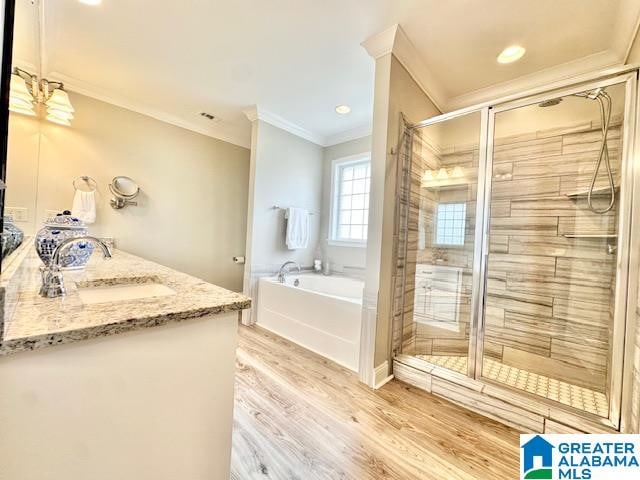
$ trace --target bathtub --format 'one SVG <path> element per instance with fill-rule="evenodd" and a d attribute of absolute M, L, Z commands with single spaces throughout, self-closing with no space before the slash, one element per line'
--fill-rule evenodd
<path fill-rule="evenodd" d="M 288 274 L 284 285 L 279 283 L 276 278 L 263 278 L 259 280 L 257 315 L 257 324 L 308 349 L 328 358 L 349 369 L 357 371 L 359 360 L 363 282 L 341 276 L 324 276 L 317 274 Z M 299 279 L 299 286 L 294 285 L 295 279 Z"/>

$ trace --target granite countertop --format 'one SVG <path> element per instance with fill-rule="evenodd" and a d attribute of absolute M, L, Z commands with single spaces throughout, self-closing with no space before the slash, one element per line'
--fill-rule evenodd
<path fill-rule="evenodd" d="M 113 250 L 113 258 L 105 260 L 97 249 L 85 269 L 64 271 L 64 276 L 67 293 L 65 297 L 50 299 L 41 297 L 38 292 L 41 282 L 40 261 L 31 242 L 26 240 L 24 245 L 19 248 L 3 266 L 0 287 L 3 301 L 0 322 L 0 356 L 57 345 L 69 343 L 206 316 L 242 310 L 250 307 L 252 301 L 247 297 L 211 284 L 191 276 L 118 250 Z M 173 295 L 91 304 L 83 304 L 78 293 L 78 286 L 94 286 L 133 283 L 160 283 L 176 291 Z"/>

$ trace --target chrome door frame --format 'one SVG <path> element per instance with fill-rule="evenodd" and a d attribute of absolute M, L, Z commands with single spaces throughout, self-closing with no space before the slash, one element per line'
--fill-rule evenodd
<path fill-rule="evenodd" d="M 411 131 L 447 121 L 471 114 L 480 113 L 479 152 L 476 193 L 475 200 L 476 204 L 472 280 L 471 286 L 472 290 L 470 314 L 470 327 L 467 356 L 468 362 L 467 376 L 475 379 L 477 361 L 476 356 L 479 335 L 482 333 L 478 326 L 482 323 L 477 317 L 482 298 L 482 291 L 476 287 L 483 281 L 481 266 L 481 260 L 483 249 L 484 231 L 480 226 L 484 217 L 485 201 L 484 190 L 486 182 L 487 168 L 487 147 L 489 110 L 488 106 L 461 109 L 433 117 L 409 126 Z"/>
<path fill-rule="evenodd" d="M 479 322 L 478 329 L 475 374 L 476 380 L 482 380 L 482 361 L 484 353 L 484 308 L 486 301 L 485 287 L 488 274 L 487 268 L 489 251 L 490 217 L 495 125 L 495 117 L 498 113 L 591 89 L 625 83 L 625 108 L 623 124 L 623 145 L 621 169 L 623 176 L 621 180 L 619 201 L 618 248 L 614 302 L 614 320 L 611 350 L 611 364 L 609 368 L 609 420 L 617 430 L 620 426 L 622 395 L 623 368 L 624 364 L 627 317 L 627 301 L 629 293 L 630 276 L 638 277 L 638 264 L 630 265 L 630 251 L 632 204 L 634 183 L 640 169 L 634 169 L 635 121 L 637 110 L 637 70 L 610 77 L 592 80 L 495 105 L 489 110 L 487 149 L 487 172 L 491 172 L 486 178 L 484 205 L 485 214 L 482 223 L 482 231 L 485 242 L 481 267 L 483 282 L 475 287 L 482 290 L 482 299 L 476 316 Z"/>

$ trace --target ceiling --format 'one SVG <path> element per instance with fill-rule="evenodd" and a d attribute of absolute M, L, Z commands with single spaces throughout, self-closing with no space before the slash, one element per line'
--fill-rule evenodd
<path fill-rule="evenodd" d="M 371 125 L 374 63 L 360 43 L 397 22 L 406 34 L 431 79 L 428 87 L 443 108 L 462 103 L 472 92 L 571 62 L 600 67 L 623 61 L 636 29 L 640 0 L 454 0 L 188 0 L 176 1 L 140 0 L 105 0 L 95 8 L 73 0 L 41 0 L 44 4 L 41 45 L 42 69 L 45 76 L 64 81 L 69 88 L 209 135 L 246 146 L 250 139 L 250 124 L 243 112 L 254 105 L 321 144 L 330 144 L 338 138 L 362 135 Z M 15 61 L 30 65 L 38 63 L 34 26 L 28 22 L 38 17 L 29 11 L 31 0 L 17 0 Z M 520 62 L 501 66 L 494 59 L 505 46 L 516 43 L 526 46 L 528 52 Z M 353 111 L 343 117 L 333 111 L 337 104 L 348 104 Z M 217 116 L 219 121 L 208 121 L 198 114 L 204 111 Z"/>

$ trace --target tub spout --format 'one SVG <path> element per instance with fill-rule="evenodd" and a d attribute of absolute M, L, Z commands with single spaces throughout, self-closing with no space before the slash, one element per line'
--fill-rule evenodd
<path fill-rule="evenodd" d="M 302 272 L 301 271 L 301 267 L 297 262 L 293 261 L 288 261 L 283 264 L 279 270 L 277 278 L 279 283 L 285 283 L 286 277 L 286 273 L 290 272 L 289 271 L 289 267 L 293 265 L 297 268 L 298 273 Z"/>

